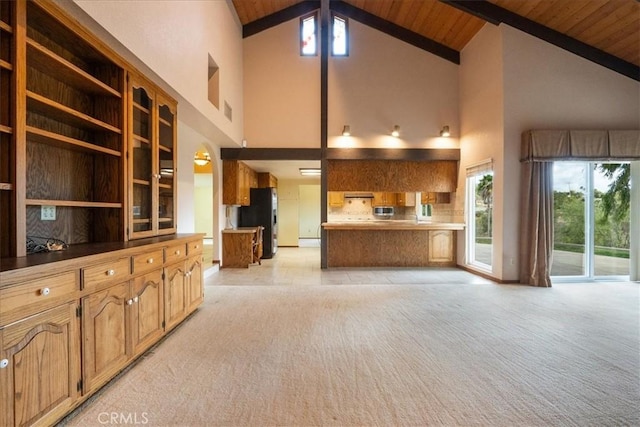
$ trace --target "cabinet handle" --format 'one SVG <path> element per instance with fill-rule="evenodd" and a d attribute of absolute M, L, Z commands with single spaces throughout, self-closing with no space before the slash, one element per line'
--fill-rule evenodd
<path fill-rule="evenodd" d="M 40 289 L 40 295 L 46 296 L 50 294 L 50 289 L 47 287 Z"/>
<path fill-rule="evenodd" d="M 9 363 L 8 359 L 3 359 L 1 360 L 0 361 L 0 369 L 6 368 L 9 364 Z"/>
<path fill-rule="evenodd" d="M 133 304 L 133 300 L 131 299 L 130 298 L 127 302 L 128 305 L 132 305 Z"/>
<path fill-rule="evenodd" d="M 133 302 L 137 303 L 139 300 L 138 296 L 137 296 L 133 298 Z"/>
<path fill-rule="evenodd" d="M 106 275 L 109 276 L 114 276 L 115 274 L 115 270 L 111 269 L 110 269 L 106 271 Z"/>
<path fill-rule="evenodd" d="M 147 261 L 148 264 L 152 264 L 154 261 L 154 259 L 153 258 L 149 258 Z"/>
<path fill-rule="evenodd" d="M 176 250 L 175 253 L 175 255 L 180 255 L 181 251 L 180 250 Z"/>

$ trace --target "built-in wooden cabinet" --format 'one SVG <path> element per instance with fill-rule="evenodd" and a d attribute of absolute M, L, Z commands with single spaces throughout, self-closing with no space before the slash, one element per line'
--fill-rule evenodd
<path fill-rule="evenodd" d="M 250 190 L 253 180 L 252 176 L 256 175 L 256 187 L 257 185 L 257 176 L 254 171 L 242 162 L 230 160 L 223 160 L 223 204 L 228 205 L 237 205 L 246 206 L 250 205 Z"/>
<path fill-rule="evenodd" d="M 129 76 L 130 122 L 129 170 L 130 194 L 129 238 L 135 238 L 174 233 L 176 229 L 176 197 L 175 190 L 176 138 L 176 105 L 174 101 L 161 94 L 146 80 L 132 74 Z"/>
<path fill-rule="evenodd" d="M 270 173 L 267 172 L 257 173 L 258 181 L 258 188 L 266 188 L 270 187 L 273 188 L 277 188 L 278 184 L 278 182 L 277 177 L 276 177 Z"/>
<path fill-rule="evenodd" d="M 80 394 L 80 348 L 78 320 L 76 316 L 77 303 L 69 302 L 41 312 L 0 328 L 0 408 L 0 426 L 25 426 L 34 424 L 51 425 L 74 407 Z"/>
<path fill-rule="evenodd" d="M 396 193 L 388 192 L 375 192 L 373 194 L 372 207 L 381 206 L 392 206 L 396 205 Z"/>
<path fill-rule="evenodd" d="M 429 242 L 428 259 L 429 263 L 435 264 L 439 263 L 448 264 L 454 263 L 456 258 L 455 255 L 455 232 L 451 230 L 431 230 L 429 233 Z"/>
<path fill-rule="evenodd" d="M 406 207 L 407 206 L 412 207 L 410 206 L 415 206 L 416 198 L 416 194 L 412 192 L 399 192 L 401 193 L 396 193 L 396 206 L 402 206 Z"/>
<path fill-rule="evenodd" d="M 91 395 L 180 322 L 203 301 L 202 239 L 200 234 L 180 237 L 167 236 L 127 243 L 110 244 L 111 252 L 96 254 L 88 247 L 86 256 L 80 246 L 58 254 L 36 254 L 27 258 L 30 262 L 3 263 L 0 273 L 0 400 L 0 426 L 19 426 L 36 424 L 51 425 Z"/>
<path fill-rule="evenodd" d="M 343 206 L 345 201 L 344 192 L 335 192 L 331 191 L 327 193 L 328 195 L 328 203 L 330 207 L 341 207 Z"/>
<path fill-rule="evenodd" d="M 82 299 L 83 370 L 83 388 L 86 393 L 93 392 L 119 372 L 126 364 L 130 357 L 130 350 L 127 345 L 127 332 L 129 321 L 129 312 L 127 308 L 127 304 L 129 293 L 129 283 L 123 282 L 102 291 L 96 292 Z"/>
<path fill-rule="evenodd" d="M 421 204 L 425 205 L 428 204 L 447 204 L 451 202 L 451 193 L 435 192 L 421 192 Z"/>

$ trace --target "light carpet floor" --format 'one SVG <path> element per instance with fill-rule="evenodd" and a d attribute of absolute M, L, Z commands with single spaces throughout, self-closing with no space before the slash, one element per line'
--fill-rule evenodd
<path fill-rule="evenodd" d="M 207 280 L 205 301 L 197 313 L 98 396 L 62 423 L 69 426 L 101 426 L 112 416 L 150 426 L 426 426 L 605 426 L 640 425 L 640 287 L 638 283 L 561 284 L 547 290 L 514 285 L 446 283 L 436 284 L 397 283 L 369 285 L 332 284 L 300 286 L 219 285 L 216 278 Z"/>

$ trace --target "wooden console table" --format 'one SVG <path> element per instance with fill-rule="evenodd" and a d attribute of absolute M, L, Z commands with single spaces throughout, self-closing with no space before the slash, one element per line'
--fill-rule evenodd
<path fill-rule="evenodd" d="M 253 247 L 258 235 L 258 231 L 259 227 L 240 227 L 236 229 L 228 229 L 222 230 L 222 268 L 227 268 L 231 267 L 238 268 L 248 268 L 253 262 Z M 262 246 L 262 240 L 258 242 L 258 254 L 261 258 Z"/>

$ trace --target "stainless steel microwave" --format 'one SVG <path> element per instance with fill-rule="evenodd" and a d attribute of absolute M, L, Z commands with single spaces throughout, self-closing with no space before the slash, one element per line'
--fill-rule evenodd
<path fill-rule="evenodd" d="M 394 207 L 390 206 L 377 206 L 373 208 L 373 215 L 379 217 L 386 217 L 384 218 L 392 217 L 394 214 Z"/>

